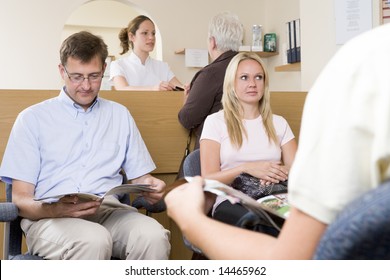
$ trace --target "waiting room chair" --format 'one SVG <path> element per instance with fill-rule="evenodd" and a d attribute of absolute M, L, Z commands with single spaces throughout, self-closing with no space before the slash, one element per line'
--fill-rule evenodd
<path fill-rule="evenodd" d="M 195 176 L 199 176 L 201 175 L 200 156 L 200 151 L 201 150 L 197 149 L 192 152 L 188 154 L 188 155 L 185 159 L 183 165 L 183 170 L 184 176 L 188 176 L 192 177 Z"/>
<path fill-rule="evenodd" d="M 22 254 L 22 242 L 23 232 L 20 226 L 21 218 L 18 214 L 19 212 L 17 207 L 12 201 L 12 184 L 6 184 L 6 198 L 7 202 L 3 203 L 0 203 L 1 210 L 0 215 L 0 222 L 4 222 L 3 254 L 3 258 L 7 260 L 9 259 L 18 260 L 42 260 L 42 258 L 38 256 L 29 254 Z"/>
<path fill-rule="evenodd" d="M 23 232 L 20 226 L 21 218 L 18 214 L 19 212 L 17 206 L 12 201 L 12 184 L 6 184 L 6 202 L 0 203 L 0 222 L 4 222 L 3 254 L 3 258 L 6 260 L 44 260 L 41 257 L 27 253 L 23 254 L 22 251 L 22 244 Z M 139 209 L 143 208 L 146 209 L 146 214 L 163 212 L 166 208 L 164 202 L 162 200 L 152 205 L 147 202 L 143 197 L 136 197 L 131 204 L 135 208 Z M 122 203 L 130 204 L 130 196 L 125 194 L 121 200 Z M 127 182 L 126 176 L 123 181 Z"/>
<path fill-rule="evenodd" d="M 335 220 L 328 227 L 319 243 L 315 254 L 314 259 L 331 260 L 329 259 L 340 260 L 390 260 L 390 179 L 378 187 L 369 191 L 348 204 Z"/>
<path fill-rule="evenodd" d="M 200 156 L 200 151 L 201 150 L 197 149 L 188 154 L 183 163 L 183 172 L 184 176 L 192 177 L 201 175 Z M 193 254 L 192 259 L 205 259 L 205 258 L 201 250 L 194 246 L 184 237 L 183 236 L 183 240 L 186 247 L 192 251 L 193 251 Z"/>

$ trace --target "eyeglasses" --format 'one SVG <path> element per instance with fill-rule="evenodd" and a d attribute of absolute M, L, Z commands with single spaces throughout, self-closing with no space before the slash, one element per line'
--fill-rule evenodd
<path fill-rule="evenodd" d="M 75 84 L 81 84 L 83 83 L 85 79 L 87 79 L 89 83 L 96 83 L 101 81 L 103 77 L 103 75 L 101 72 L 97 73 L 90 74 L 86 77 L 80 74 L 69 74 L 65 66 L 64 67 L 65 71 L 70 81 Z"/>

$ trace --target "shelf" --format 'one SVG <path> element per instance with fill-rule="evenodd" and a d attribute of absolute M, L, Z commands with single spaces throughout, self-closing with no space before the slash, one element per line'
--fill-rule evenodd
<path fill-rule="evenodd" d="M 280 53 L 276 52 L 259 52 L 255 51 L 257 52 L 253 52 L 259 55 L 261 57 L 266 58 L 278 55 Z"/>
<path fill-rule="evenodd" d="M 261 57 L 266 58 L 278 55 L 280 53 L 276 52 L 254 52 L 257 54 Z M 175 54 L 185 54 L 185 48 L 177 50 L 176 49 Z"/>
<path fill-rule="evenodd" d="M 178 50 L 175 51 L 175 54 L 185 54 L 185 48 Z"/>
<path fill-rule="evenodd" d="M 287 65 L 276 66 L 275 68 L 275 72 L 285 72 L 300 71 L 301 69 L 301 64 L 299 61 L 298 63 L 286 64 Z"/>

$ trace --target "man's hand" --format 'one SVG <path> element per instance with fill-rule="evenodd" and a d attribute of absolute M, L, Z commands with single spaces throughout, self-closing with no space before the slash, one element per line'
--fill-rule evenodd
<path fill-rule="evenodd" d="M 95 214 L 101 204 L 102 200 L 96 201 L 91 200 L 89 201 L 82 200 L 76 196 L 63 196 L 58 202 L 49 204 L 42 204 L 46 209 L 51 212 L 53 217 L 68 217 L 79 218 Z"/>
<path fill-rule="evenodd" d="M 45 218 L 77 217 L 78 218 L 90 215 L 95 214 L 101 203 L 101 201 L 82 201 L 76 196 L 66 196 L 62 198 L 57 202 L 53 203 L 44 203 L 34 200 L 34 192 L 35 186 L 30 183 L 18 180 L 13 180 L 13 191 L 12 193 L 14 202 L 19 209 L 19 215 L 32 220 L 37 220 Z"/>
<path fill-rule="evenodd" d="M 155 191 L 156 192 L 143 192 L 142 194 L 145 199 L 148 203 L 153 204 L 157 202 L 162 199 L 165 192 L 165 188 L 166 186 L 165 182 L 148 174 L 142 176 L 135 179 L 131 180 L 132 183 L 135 183 L 150 184 L 151 186 Z"/>

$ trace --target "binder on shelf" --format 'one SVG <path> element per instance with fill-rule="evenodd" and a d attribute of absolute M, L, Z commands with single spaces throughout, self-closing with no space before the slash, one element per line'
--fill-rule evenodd
<path fill-rule="evenodd" d="M 300 23 L 300 19 L 296 19 L 295 22 L 296 40 L 295 39 L 296 45 L 296 62 L 300 62 L 301 60 L 301 36 Z"/>
<path fill-rule="evenodd" d="M 295 20 L 291 21 L 290 20 L 291 30 L 291 63 L 296 63 L 297 61 L 296 41 L 296 29 Z"/>
<path fill-rule="evenodd" d="M 286 28 L 287 46 L 287 63 L 292 63 L 292 53 L 291 31 L 291 22 L 287 22 L 286 24 Z"/>

